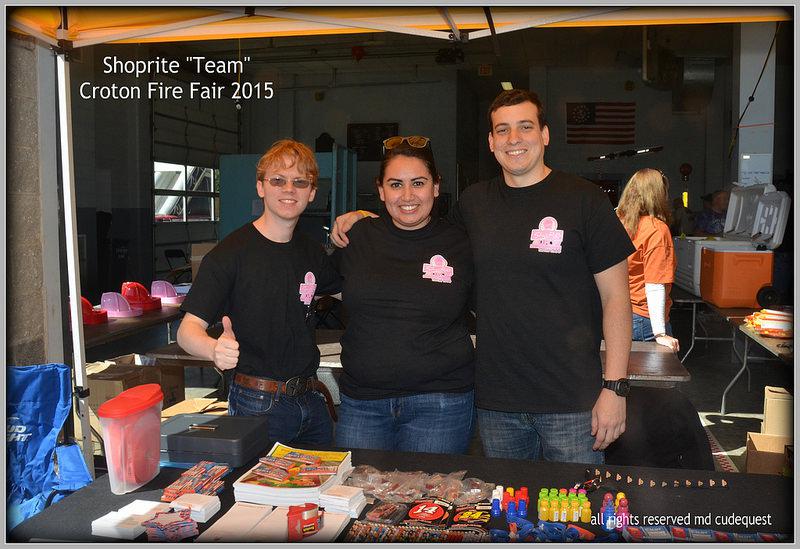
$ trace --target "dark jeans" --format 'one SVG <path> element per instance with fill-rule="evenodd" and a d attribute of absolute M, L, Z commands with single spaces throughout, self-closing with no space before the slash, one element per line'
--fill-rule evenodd
<path fill-rule="evenodd" d="M 336 432 L 336 445 L 345 448 L 360 448 L 429 453 L 465 453 L 468 448 L 473 428 L 474 408 L 474 391 L 462 393 L 427 393 L 386 399 L 364 400 L 352 399 L 342 393 Z"/>
<path fill-rule="evenodd" d="M 488 457 L 540 460 L 564 462 L 602 464 L 604 459 L 603 452 L 591 449 L 596 439 L 591 436 L 591 411 L 568 413 L 542 413 L 504 412 L 477 408 L 479 429 L 484 449 L 484 454 Z"/>
<path fill-rule="evenodd" d="M 246 388 L 233 383 L 229 392 L 229 414 L 235 416 L 269 416 L 267 435 L 272 442 L 279 442 L 290 445 L 306 444 L 329 445 L 333 440 L 333 423 L 327 408 L 324 396 L 316 391 L 309 391 L 302 395 L 294 397 L 278 393 L 269 393 Z"/>

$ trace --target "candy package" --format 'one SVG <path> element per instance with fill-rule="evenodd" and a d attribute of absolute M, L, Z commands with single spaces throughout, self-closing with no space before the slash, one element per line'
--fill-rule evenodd
<path fill-rule="evenodd" d="M 372 522 L 376 522 L 384 524 L 397 524 L 404 519 L 408 510 L 408 506 L 404 504 L 400 503 L 382 502 L 373 507 L 366 515 L 366 520 Z"/>

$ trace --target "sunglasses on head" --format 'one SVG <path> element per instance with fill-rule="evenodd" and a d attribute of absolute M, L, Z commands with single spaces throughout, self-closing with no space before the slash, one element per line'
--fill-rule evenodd
<path fill-rule="evenodd" d="M 385 139 L 383 142 L 383 146 L 384 152 L 395 148 L 399 146 L 404 142 L 407 142 L 410 147 L 417 148 L 424 148 L 429 144 L 430 140 L 428 137 L 422 136 L 395 136 Z"/>
<path fill-rule="evenodd" d="M 309 187 L 311 185 L 311 181 L 309 179 L 301 178 L 296 178 L 289 180 L 281 176 L 274 176 L 267 179 L 270 185 L 276 187 L 283 187 L 289 181 L 290 181 L 295 188 L 302 189 Z"/>

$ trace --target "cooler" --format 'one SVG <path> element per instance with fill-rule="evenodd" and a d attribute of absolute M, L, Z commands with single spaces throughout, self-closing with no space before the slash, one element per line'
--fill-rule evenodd
<path fill-rule="evenodd" d="M 228 464 L 232 467 L 240 467 L 267 450 L 274 441 L 269 440 L 267 432 L 268 420 L 266 416 L 222 416 L 202 414 L 179 414 L 161 423 L 161 461 L 166 462 L 192 464 L 205 460 Z"/>
<path fill-rule="evenodd" d="M 675 275 L 675 284 L 695 295 L 701 296 L 702 250 L 707 249 L 732 252 L 750 252 L 758 250 L 772 250 L 781 244 L 789 213 L 790 199 L 787 193 L 777 190 L 771 185 L 756 185 L 748 187 L 737 187 L 732 190 L 723 235 L 719 237 L 674 237 L 674 245 L 677 263 Z"/>
<path fill-rule="evenodd" d="M 773 262 L 773 252 L 751 250 L 745 251 L 704 248 L 702 252 L 701 269 L 701 296 L 703 300 L 723 308 L 746 307 L 756 309 L 760 307 L 756 297 L 760 289 L 772 284 Z"/>
<path fill-rule="evenodd" d="M 163 394 L 159 384 L 145 384 L 128 389 L 99 406 L 97 412 L 101 425 L 111 490 L 115 494 L 123 494 L 133 491 L 153 479 L 160 472 L 159 457 L 159 431 Z"/>

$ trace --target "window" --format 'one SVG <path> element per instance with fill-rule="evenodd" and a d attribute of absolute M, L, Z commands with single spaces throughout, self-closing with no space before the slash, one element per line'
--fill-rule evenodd
<path fill-rule="evenodd" d="M 198 221 L 219 221 L 219 171 L 212 168 L 158 162 L 154 162 L 154 209 L 154 223 Z"/>

